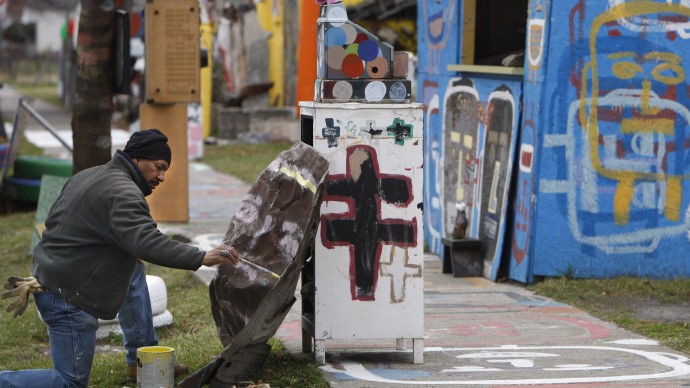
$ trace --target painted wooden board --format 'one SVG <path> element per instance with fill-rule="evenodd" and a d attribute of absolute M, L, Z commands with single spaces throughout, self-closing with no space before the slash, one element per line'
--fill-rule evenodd
<path fill-rule="evenodd" d="M 522 78 L 479 74 L 470 74 L 449 80 L 443 100 L 443 146 L 440 189 L 442 194 L 440 209 L 443 214 L 444 236 L 450 236 L 454 227 L 457 203 L 464 202 L 467 206 L 467 215 L 469 219 L 468 237 L 481 240 L 484 263 L 484 277 L 496 281 L 504 252 L 503 247 L 514 155 L 518 135 L 519 119 L 519 105 L 522 87 Z"/>
<path fill-rule="evenodd" d="M 421 106 L 417 104 L 332 104 L 302 103 L 301 115 L 313 117 L 313 146 L 330 162 L 329 172 L 324 189 L 320 223 L 315 242 L 315 340 L 340 339 L 423 338 L 423 216 L 422 211 L 423 173 L 423 123 Z"/>
<path fill-rule="evenodd" d="M 171 1 L 151 0 L 146 2 L 145 9 L 145 37 L 146 43 L 145 58 L 147 70 L 145 80 L 145 99 L 147 103 L 199 103 L 201 94 L 200 89 L 199 54 L 200 50 L 199 27 L 199 3 L 194 0 L 181 0 Z"/>

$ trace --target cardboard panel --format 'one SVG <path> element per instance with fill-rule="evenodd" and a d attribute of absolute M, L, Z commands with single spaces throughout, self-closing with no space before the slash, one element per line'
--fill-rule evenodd
<path fill-rule="evenodd" d="M 172 1 L 148 0 L 145 7 L 146 75 L 145 100 L 149 103 L 167 103 L 200 102 L 200 48 L 199 3 L 195 0 L 178 0 Z"/>
<path fill-rule="evenodd" d="M 142 104 L 140 108 L 141 128 L 145 129 L 156 128 L 162 131 L 169 139 L 168 143 L 172 152 L 171 166 L 165 176 L 165 181 L 147 198 L 153 218 L 158 222 L 189 222 L 189 185 L 187 131 L 187 104 L 160 105 Z"/>

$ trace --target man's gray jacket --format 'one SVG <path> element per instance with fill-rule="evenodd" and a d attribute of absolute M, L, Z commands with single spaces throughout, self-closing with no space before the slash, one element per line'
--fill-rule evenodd
<path fill-rule="evenodd" d="M 109 163 L 82 171 L 72 177 L 65 185 L 60 195 L 50 210 L 41 242 L 35 247 L 33 263 L 33 275 L 47 289 L 60 295 L 93 316 L 103 319 L 113 319 L 123 303 L 137 259 L 172 268 L 195 270 L 200 267 L 205 252 L 196 248 L 174 240 L 160 232 L 151 216 L 145 196 L 151 193 L 151 188 L 141 172 L 127 155 L 118 151 Z"/>

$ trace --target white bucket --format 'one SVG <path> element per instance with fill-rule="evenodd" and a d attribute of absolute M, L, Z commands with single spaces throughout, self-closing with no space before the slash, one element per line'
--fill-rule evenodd
<path fill-rule="evenodd" d="M 150 346 L 137 348 L 137 388 L 174 388 L 174 348 L 161 346 Z"/>

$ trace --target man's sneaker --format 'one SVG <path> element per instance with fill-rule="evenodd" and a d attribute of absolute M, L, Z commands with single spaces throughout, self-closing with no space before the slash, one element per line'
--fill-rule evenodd
<path fill-rule="evenodd" d="M 126 382 L 131 383 L 136 383 L 137 377 L 137 365 L 127 365 L 127 377 Z"/>

